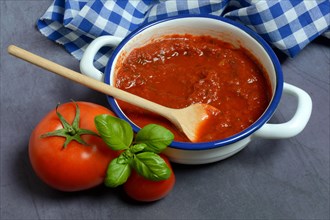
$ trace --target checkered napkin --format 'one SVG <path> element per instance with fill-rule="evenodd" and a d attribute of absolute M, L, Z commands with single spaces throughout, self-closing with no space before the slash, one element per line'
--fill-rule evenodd
<path fill-rule="evenodd" d="M 94 39 L 99 36 L 106 35 L 111 35 L 119 37 L 124 37 L 137 28 L 147 22 L 172 16 L 184 14 L 209 14 L 225 17 L 239 22 L 247 26 L 256 32 L 270 44 L 292 57 L 298 54 L 307 44 L 320 35 L 324 35 L 330 38 L 330 0 L 324 0 L 239 0 L 127 0 L 96 1 L 81 0 L 55 0 L 43 16 L 37 21 L 37 26 L 41 33 L 51 40 L 61 44 L 75 57 L 80 60 L 87 45 Z M 95 66 L 102 70 L 107 62 L 107 58 L 111 53 L 99 53 L 96 58 Z"/>

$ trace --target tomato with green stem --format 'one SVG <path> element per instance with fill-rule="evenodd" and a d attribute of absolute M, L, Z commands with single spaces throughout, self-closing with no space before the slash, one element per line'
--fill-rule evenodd
<path fill-rule="evenodd" d="M 93 103 L 83 102 L 71 102 L 60 105 L 54 110 L 48 113 L 40 122 L 32 132 L 29 142 L 29 157 L 33 168 L 37 175 L 47 184 L 56 189 L 63 191 L 77 191 L 91 188 L 103 183 L 108 165 L 114 158 L 118 156 L 118 152 L 111 150 L 102 140 L 98 135 L 94 122 L 95 116 L 103 114 L 114 115 L 112 111 L 102 106 Z"/>

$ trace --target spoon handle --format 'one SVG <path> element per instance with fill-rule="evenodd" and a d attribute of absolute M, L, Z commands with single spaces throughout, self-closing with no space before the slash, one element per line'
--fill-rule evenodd
<path fill-rule="evenodd" d="M 169 115 L 172 109 L 166 107 L 153 102 L 109 85 L 89 77 L 60 65 L 37 55 L 11 44 L 8 48 L 8 52 L 12 55 L 42 68 L 61 76 L 76 82 L 92 89 L 121 100 L 142 108 L 158 114 L 168 118 Z"/>

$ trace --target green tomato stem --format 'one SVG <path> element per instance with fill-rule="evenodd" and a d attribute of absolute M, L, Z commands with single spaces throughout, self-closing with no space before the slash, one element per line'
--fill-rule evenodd
<path fill-rule="evenodd" d="M 66 148 L 68 144 L 72 141 L 76 141 L 81 144 L 86 145 L 88 144 L 81 138 L 81 134 L 82 135 L 86 134 L 93 135 L 99 136 L 95 132 L 85 129 L 83 129 L 79 128 L 80 115 L 80 111 L 79 107 L 77 103 L 73 101 L 76 107 L 76 110 L 75 117 L 72 124 L 68 123 L 67 121 L 58 111 L 59 103 L 56 108 L 56 113 L 63 127 L 64 128 L 60 129 L 50 132 L 41 135 L 41 138 L 52 137 L 56 136 L 59 137 L 64 137 L 65 141 L 62 148 Z"/>

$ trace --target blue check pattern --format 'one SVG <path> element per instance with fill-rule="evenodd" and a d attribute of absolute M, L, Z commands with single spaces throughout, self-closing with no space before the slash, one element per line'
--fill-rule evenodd
<path fill-rule="evenodd" d="M 177 15 L 188 14 L 210 14 L 225 17 L 241 23 L 252 29 L 262 37 L 272 46 L 282 51 L 291 57 L 295 56 L 309 43 L 319 36 L 323 35 L 330 38 L 330 0 L 240 0 L 127 0 L 96 1 L 80 0 L 55 0 L 45 13 L 37 22 L 37 26 L 41 33 L 51 40 L 63 45 L 69 53 L 80 60 L 85 49 L 90 42 L 98 36 L 107 35 L 111 35 L 119 37 L 124 37 L 145 23 Z M 102 52 L 97 55 L 95 64 L 97 68 L 103 69 L 111 52 Z"/>

